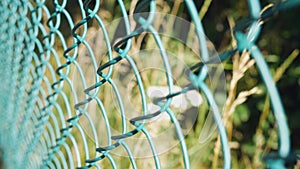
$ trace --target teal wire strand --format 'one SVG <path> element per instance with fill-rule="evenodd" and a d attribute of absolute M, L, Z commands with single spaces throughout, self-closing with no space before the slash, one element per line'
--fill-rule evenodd
<path fill-rule="evenodd" d="M 275 116 L 279 131 L 279 137 L 280 141 L 279 148 L 279 153 L 281 157 L 286 157 L 289 155 L 290 151 L 290 146 L 289 131 L 286 118 L 285 113 L 279 93 L 276 87 L 273 79 L 271 75 L 269 70 L 270 70 L 262 54 L 259 49 L 255 46 L 252 46 L 250 50 L 253 58 L 255 59 L 260 72 L 268 91 L 268 92 L 270 96 L 272 107 L 273 107 Z"/>
<path fill-rule="evenodd" d="M 204 93 L 211 107 L 215 121 L 217 125 L 219 132 L 221 140 L 223 154 L 224 162 L 223 168 L 225 169 L 229 169 L 231 166 L 231 158 L 230 149 L 228 144 L 228 140 L 225 128 L 221 119 L 221 114 L 216 103 L 214 98 L 210 90 L 203 81 L 206 77 L 208 74 L 207 66 L 203 66 L 199 75 L 197 78 L 193 77 L 192 79 L 192 83 L 196 83 L 196 87 L 197 85 Z M 185 0 L 186 3 L 193 21 L 195 25 L 195 30 L 199 41 L 201 58 L 206 62 L 209 60 L 208 48 L 207 47 L 205 34 L 201 22 L 194 4 L 191 0 Z"/>

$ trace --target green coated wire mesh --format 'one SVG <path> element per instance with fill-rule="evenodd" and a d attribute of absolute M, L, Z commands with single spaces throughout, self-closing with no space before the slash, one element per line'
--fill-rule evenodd
<path fill-rule="evenodd" d="M 192 0 L 184 0 L 191 22 L 187 22 L 173 15 L 159 13 L 156 0 L 142 0 L 129 2 L 117 1 L 116 10 L 120 14 L 120 20 L 107 22 L 112 14 L 101 12 L 101 0 L 80 0 L 76 1 L 58 0 L 49 1 L 41 0 L 1 0 L 0 5 L 0 62 L 1 66 L 0 75 L 2 85 L 0 95 L 0 155 L 2 168 L 166 168 L 162 155 L 177 146 L 180 156 L 175 156 L 173 160 L 181 161 L 181 167 L 190 169 L 189 150 L 186 145 L 185 138 L 195 122 L 203 96 L 207 101 L 211 110 L 210 116 L 214 121 L 215 127 L 219 133 L 222 147 L 223 168 L 231 168 L 230 150 L 225 128 L 221 117 L 222 106 L 215 98 L 215 93 L 224 91 L 224 74 L 218 73 L 222 66 L 222 62 L 238 52 L 248 51 L 255 62 L 268 91 L 278 127 L 279 139 L 278 152 L 265 160 L 270 168 L 285 168 L 285 163 L 291 153 L 287 122 L 282 104 L 268 67 L 260 50 L 255 44 L 264 21 L 278 12 L 286 10 L 300 4 L 300 0 L 287 0 L 262 10 L 259 0 L 248 0 L 250 14 L 248 18 L 237 24 L 232 30 L 238 44 L 235 48 L 218 54 L 207 39 L 196 6 Z M 192 112 L 189 121 L 181 122 L 182 112 Z M 183 44 L 190 50 L 183 50 L 177 43 Z M 140 158 L 150 162 L 146 165 L 141 164 Z M 211 80 L 217 76 L 218 81 Z"/>

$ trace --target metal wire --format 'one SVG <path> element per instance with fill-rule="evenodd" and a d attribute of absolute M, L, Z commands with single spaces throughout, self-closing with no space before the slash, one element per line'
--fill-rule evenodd
<path fill-rule="evenodd" d="M 126 152 L 132 168 L 137 168 L 136 160 L 126 139 L 141 134 L 147 139 L 156 169 L 162 168 L 157 148 L 145 123 L 162 114 L 167 114 L 175 129 L 176 137 L 179 142 L 185 169 L 190 167 L 189 155 L 181 127 L 177 118 L 171 107 L 172 98 L 194 89 L 199 89 L 207 99 L 213 114 L 221 140 L 224 162 L 223 169 L 231 168 L 231 159 L 227 136 L 219 108 L 211 90 L 205 82 L 208 75 L 208 65 L 217 62 L 217 58 L 210 58 L 204 29 L 193 0 L 184 0 L 195 27 L 195 31 L 200 45 L 199 52 L 201 56 L 202 62 L 197 63 L 186 72 L 190 84 L 178 92 L 173 90 L 175 83 L 173 79 L 169 56 L 158 32 L 153 25 L 156 10 L 156 0 L 140 1 L 134 12 L 144 11 L 149 8 L 147 19 L 141 16 L 135 19 L 140 26 L 132 31 L 130 19 L 123 1 L 117 0 L 124 22 L 126 35 L 121 38 L 115 45 L 111 46 L 109 34 L 101 17 L 97 14 L 101 8 L 100 0 L 78 0 L 76 4 L 80 12 L 81 18 L 78 22 L 67 9 L 67 4 L 73 2 L 65 0 L 53 0 L 52 5 L 43 0 L 30 1 L 26 0 L 1 0 L 0 5 L 0 63 L 1 67 L 0 74 L 2 85 L 0 96 L 1 111 L 0 122 L 0 145 L 4 168 L 101 168 L 99 161 L 106 159 L 110 162 L 110 168 L 117 168 L 116 162 L 111 152 L 121 148 Z M 266 63 L 261 52 L 255 43 L 260 33 L 262 22 L 276 13 L 300 4 L 300 0 L 290 0 L 279 3 L 262 12 L 259 0 L 248 0 L 250 14 L 248 18 L 237 24 L 234 29 L 234 34 L 237 41 L 237 48 L 220 54 L 221 61 L 231 57 L 236 52 L 249 51 L 256 62 L 269 94 L 278 127 L 279 141 L 279 149 L 276 157 L 266 158 L 266 162 L 270 168 L 285 168 L 284 164 L 290 154 L 290 142 L 287 122 L 281 100 Z M 159 49 L 168 86 L 168 95 L 153 100 L 161 108 L 153 113 L 149 113 L 145 88 L 138 65 L 129 53 L 132 49 L 132 39 L 146 32 L 150 33 Z M 128 62 L 134 74 L 142 104 L 142 115 L 137 115 L 132 118 L 128 118 L 121 92 L 112 75 L 115 70 L 114 66 L 124 60 Z M 115 125 L 109 120 L 110 110 L 105 106 L 104 101 L 100 96 L 104 86 L 110 86 L 118 104 L 117 108 L 120 113 L 121 124 L 118 124 L 122 131 L 118 134 L 112 133 L 111 126 Z M 87 39 L 89 25 L 92 21 L 97 24 L 103 35 L 103 46 L 107 48 L 106 61 L 99 64 L 99 56 L 93 50 Z M 99 132 L 88 109 L 94 101 L 101 112 L 105 128 L 101 128 L 107 135 L 106 145 L 100 144 Z M 88 87 L 87 78 L 78 60 L 80 46 L 84 46 L 88 53 L 91 63 L 90 67 L 95 73 L 91 75 L 95 82 Z M 79 123 L 85 119 L 91 131 L 91 140 L 83 128 L 88 127 Z M 74 69 L 78 72 L 80 79 L 75 82 L 71 78 Z M 76 88 L 77 83 L 82 85 L 84 96 L 79 95 Z M 71 39 L 67 40 L 66 30 L 71 34 Z M 117 52 L 117 56 L 113 57 L 113 52 Z M 196 68 L 200 73 L 195 73 Z"/>

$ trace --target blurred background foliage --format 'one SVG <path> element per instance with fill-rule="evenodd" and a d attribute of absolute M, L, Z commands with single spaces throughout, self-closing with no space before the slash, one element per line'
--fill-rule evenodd
<path fill-rule="evenodd" d="M 230 145 L 232 153 L 232 168 L 261 168 L 265 167 L 262 161 L 263 156 L 272 150 L 276 150 L 278 145 L 277 128 L 272 112 L 266 91 L 256 67 L 248 59 L 249 66 L 242 76 L 234 86 L 234 91 L 229 88 L 233 78 L 233 72 L 236 67 L 235 63 L 240 64 L 242 61 L 238 59 L 247 57 L 247 53 L 239 54 L 237 53 L 234 57 L 224 62 L 224 66 L 228 85 L 228 95 L 233 95 L 233 100 L 227 100 L 228 104 L 234 103 L 240 93 L 246 91 L 247 96 L 245 101 L 241 104 L 235 106 L 232 114 L 224 114 L 224 119 L 230 139 Z M 292 149 L 297 153 L 300 149 L 300 139 L 299 135 L 300 131 L 300 117 L 298 105 L 300 101 L 300 58 L 298 49 L 300 49 L 300 24 L 299 20 L 300 8 L 296 7 L 291 10 L 280 12 L 263 24 L 263 28 L 257 43 L 258 46 L 262 51 L 270 67 L 272 73 L 279 89 L 286 112 L 288 120 L 292 142 Z M 221 52 L 232 47 L 234 40 L 231 35 L 231 25 L 246 18 L 249 14 L 248 8 L 246 0 L 237 1 L 233 0 L 221 1 L 223 0 L 197 0 L 195 3 L 203 20 L 202 20 L 206 34 L 209 40 L 212 41 L 217 51 Z M 193 168 L 222 168 L 222 161 L 217 132 L 211 137 L 210 141 L 203 144 L 198 144 L 198 138 L 202 128 L 208 109 L 207 105 L 200 106 L 200 111 L 197 124 L 192 132 L 188 135 L 186 139 L 190 152 L 191 163 Z M 189 21 L 190 19 L 186 8 L 182 0 L 169 0 L 167 1 L 157 0 L 157 12 L 172 13 Z M 116 0 L 101 1 L 101 8 L 99 12 L 100 17 L 107 23 L 122 16 Z M 168 161 L 169 168 L 178 168 L 182 162 L 175 160 L 180 152 L 174 150 L 174 153 L 167 159 L 174 159 Z M 67 7 L 70 13 L 75 17 L 79 17 L 80 12 L 77 12 L 72 3 L 68 3 Z M 261 2 L 263 7 L 271 3 L 276 3 L 280 0 L 266 0 Z M 131 1 L 124 1 L 127 10 L 131 9 Z M 176 12 L 172 11 L 175 5 L 178 7 Z M 300 168 L 300 164 L 290 167 Z"/>
<path fill-rule="evenodd" d="M 284 63 L 290 62 L 277 80 L 277 86 L 281 96 L 286 112 L 290 129 L 293 151 L 299 151 L 300 145 L 300 125 L 299 121 L 300 117 L 298 105 L 300 98 L 300 58 L 297 51 L 300 47 L 300 22 L 295 22 L 300 12 L 300 7 L 295 7 L 294 9 L 278 13 L 270 19 L 263 25 L 263 29 L 257 42 L 258 46 L 262 51 L 267 61 L 274 76 L 276 71 L 283 71 L 278 68 Z M 263 85 L 259 74 L 254 66 L 246 72 L 244 77 L 240 80 L 237 88 L 237 92 L 257 86 L 262 89 L 262 93 L 250 96 L 245 103 L 236 108 L 232 118 L 234 126 L 233 135 L 233 139 L 237 139 L 241 147 L 233 151 L 233 168 L 261 168 L 264 166 L 256 159 L 259 159 L 268 152 L 277 148 L 277 142 L 276 125 L 274 122 L 274 118 L 269 107 L 268 96 L 266 96 L 266 90 Z M 227 1 L 213 0 L 203 20 L 207 36 L 214 44 L 218 51 L 222 51 L 227 48 L 229 43 L 232 39 L 230 33 L 230 28 L 227 20 L 232 18 L 236 22 L 248 16 L 248 7 L 246 1 Z M 272 0 L 260 1 L 263 7 L 271 3 L 277 3 L 280 1 Z M 231 66 L 224 66 L 229 71 L 226 73 L 230 74 Z M 224 64 L 231 64 L 231 60 Z M 294 167 L 299 168 L 299 165 Z M 242 135 L 242 137 L 237 136 Z"/>

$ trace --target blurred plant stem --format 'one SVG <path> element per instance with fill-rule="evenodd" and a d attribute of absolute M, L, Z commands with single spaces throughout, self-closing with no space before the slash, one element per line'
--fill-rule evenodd
<path fill-rule="evenodd" d="M 212 0 L 205 0 L 203 5 L 199 13 L 200 19 L 203 19 L 208 10 L 208 9 L 210 6 L 212 2 Z"/>

